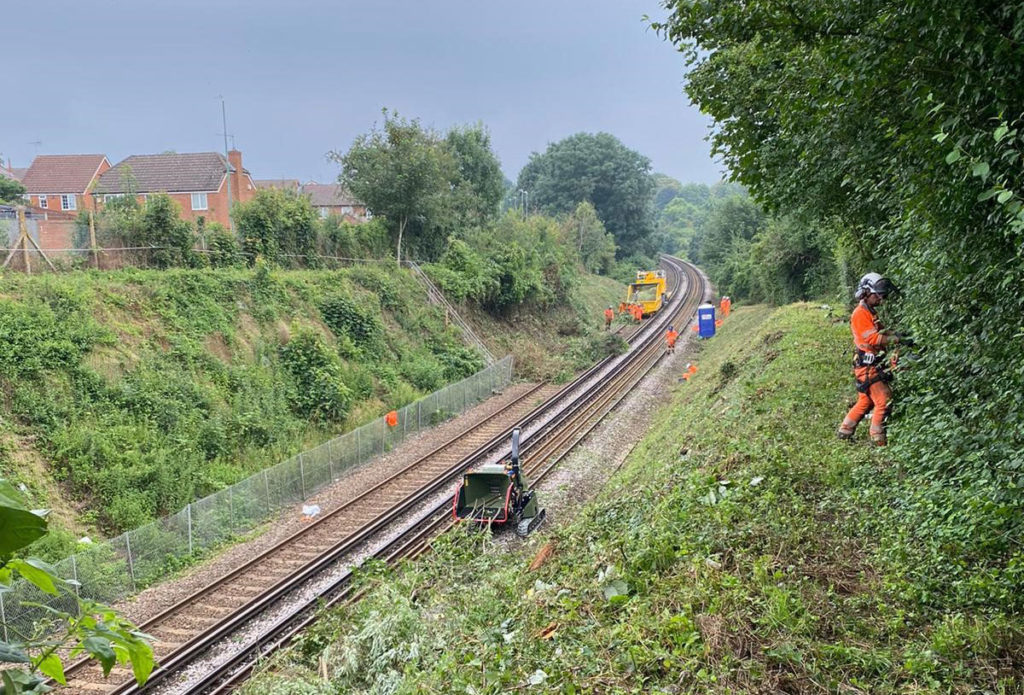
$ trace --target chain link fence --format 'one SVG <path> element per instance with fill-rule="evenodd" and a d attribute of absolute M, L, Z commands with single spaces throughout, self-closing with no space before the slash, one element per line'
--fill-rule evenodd
<path fill-rule="evenodd" d="M 302 503 L 351 470 L 394 448 L 410 435 L 440 423 L 478 403 L 511 381 L 512 357 L 508 356 L 472 376 L 399 409 L 397 424 L 390 427 L 382 417 L 186 506 L 180 511 L 103 542 L 94 544 L 55 565 L 58 575 L 72 581 L 72 591 L 83 598 L 108 603 L 123 599 L 154 583 L 205 552 L 257 527 L 281 510 Z M 17 581 L 5 592 L 0 592 L 0 633 L 5 641 L 33 633 L 40 620 L 51 615 L 45 607 L 72 614 L 78 605 L 70 591 L 56 597 L 42 592 L 26 581 Z"/>

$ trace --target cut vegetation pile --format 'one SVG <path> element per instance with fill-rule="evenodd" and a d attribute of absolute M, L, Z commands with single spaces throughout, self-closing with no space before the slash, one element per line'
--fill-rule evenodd
<path fill-rule="evenodd" d="M 986 589 L 935 592 L 940 573 L 909 566 L 923 551 L 905 530 L 901 466 L 861 439 L 852 445 L 835 440 L 834 429 L 854 394 L 849 373 L 848 327 L 803 303 L 774 311 L 758 307 L 736 310 L 715 339 L 702 345 L 697 376 L 667 395 L 667 407 L 617 476 L 580 517 L 510 553 L 485 534 L 450 533 L 436 544 L 434 554 L 394 571 L 369 567 L 360 581 L 370 590 L 361 602 L 325 618 L 293 651 L 246 689 L 248 693 L 372 692 L 377 693 L 630 692 L 785 692 L 820 693 L 1019 692 L 1024 646 L 1020 618 L 1006 604 L 978 607 Z"/>

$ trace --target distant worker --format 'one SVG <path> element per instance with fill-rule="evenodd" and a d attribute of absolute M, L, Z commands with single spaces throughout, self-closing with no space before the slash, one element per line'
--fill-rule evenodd
<path fill-rule="evenodd" d="M 614 318 L 614 313 L 613 309 L 611 305 L 609 305 L 604 312 L 605 322 L 605 329 L 608 330 L 610 329 L 612 322 Z"/>
<path fill-rule="evenodd" d="M 634 304 L 633 307 L 633 315 L 637 323 L 642 322 L 643 310 L 642 306 L 639 304 Z"/>
<path fill-rule="evenodd" d="M 723 318 L 728 317 L 730 312 L 731 306 L 731 300 L 729 296 L 722 296 L 720 300 L 720 304 L 719 306 L 720 312 Z"/>
<path fill-rule="evenodd" d="M 894 289 L 891 281 L 872 271 L 863 276 L 859 282 L 854 296 L 860 302 L 851 315 L 850 324 L 855 348 L 854 371 L 858 398 L 854 406 L 850 409 L 837 432 L 840 439 L 851 439 L 858 424 L 873 409 L 870 427 L 870 436 L 876 446 L 886 446 L 885 421 L 892 395 L 889 385 L 893 375 L 885 368 L 884 348 L 900 343 L 900 338 L 885 331 L 881 325 L 875 310 Z"/>
<path fill-rule="evenodd" d="M 674 354 L 676 341 L 678 337 L 678 332 L 674 330 L 673 326 L 669 325 L 665 335 L 666 340 L 667 352 L 670 354 Z"/>

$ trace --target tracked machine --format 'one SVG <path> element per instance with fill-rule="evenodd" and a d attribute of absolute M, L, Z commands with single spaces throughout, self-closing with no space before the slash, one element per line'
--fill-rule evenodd
<path fill-rule="evenodd" d="M 529 490 L 529 484 L 521 472 L 519 453 L 520 430 L 516 428 L 512 433 L 511 457 L 497 464 L 488 464 L 465 474 L 455 493 L 453 501 L 453 517 L 457 520 L 468 521 L 493 527 L 500 527 L 511 523 L 518 536 L 525 537 L 539 526 L 545 518 L 545 510 L 539 508 L 535 491 Z"/>
<path fill-rule="evenodd" d="M 620 304 L 619 309 L 620 313 L 625 312 L 630 305 L 637 305 L 641 307 L 642 315 L 647 316 L 653 315 L 661 309 L 665 300 L 670 298 L 672 294 L 668 291 L 665 271 L 660 269 L 651 271 L 641 270 L 636 272 L 636 281 L 628 285 L 626 300 Z"/>

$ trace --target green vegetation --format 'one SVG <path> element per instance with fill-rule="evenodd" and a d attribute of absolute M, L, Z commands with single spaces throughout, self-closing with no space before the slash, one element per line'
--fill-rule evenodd
<path fill-rule="evenodd" d="M 405 256 L 413 258 L 437 258 L 448 235 L 467 226 L 484 224 L 495 216 L 503 187 L 503 178 L 498 160 L 491 149 L 489 135 L 482 125 L 454 128 L 445 137 L 421 125 L 418 120 L 407 120 L 385 110 L 383 127 L 359 136 L 346 153 L 333 152 L 329 155 L 343 167 L 338 180 L 378 216 L 385 217 L 395 242 L 396 259 L 402 260 L 403 239 L 407 234 Z"/>
<path fill-rule="evenodd" d="M 907 571 L 944 579 L 927 588 L 928 599 L 940 605 L 970 597 L 1019 611 L 1024 605 L 1024 552 L 1020 543 L 1024 523 L 1024 368 L 1020 359 L 1024 317 L 1024 203 L 1019 183 L 1024 141 L 1021 118 L 1024 108 L 1024 18 L 1017 5 L 893 0 L 847 4 L 805 0 L 781 6 L 773 0 L 667 1 L 670 18 L 657 28 L 681 49 L 690 65 L 687 94 L 718 123 L 713 139 L 715 150 L 768 213 L 793 218 L 771 230 L 762 251 L 780 256 L 784 269 L 801 245 L 821 254 L 817 267 L 838 287 L 870 269 L 888 275 L 904 290 L 902 301 L 892 307 L 901 330 L 913 333 L 922 350 L 919 361 L 900 386 L 892 438 L 908 479 L 905 534 L 921 552 L 906 556 Z"/>
<path fill-rule="evenodd" d="M 0 203 L 11 202 L 18 202 L 27 189 L 17 180 L 0 175 Z"/>
<path fill-rule="evenodd" d="M 115 664 L 130 664 L 137 684 L 145 685 L 154 665 L 153 653 L 145 635 L 106 606 L 79 597 L 74 584 L 59 577 L 52 566 L 36 558 L 22 558 L 17 554 L 47 533 L 47 522 L 43 514 L 26 508 L 24 496 L 6 479 L 0 479 L 0 594 L 9 590 L 18 577 L 44 593 L 60 597 L 73 607 L 68 612 L 52 609 L 44 626 L 39 624 L 31 634 L 21 634 L 12 626 L 6 625 L 0 645 L 0 663 L 4 663 L 4 670 L 0 671 L 0 695 L 11 695 L 43 693 L 52 689 L 45 684 L 48 677 L 65 684 L 64 658 L 68 653 L 71 658 L 84 654 L 100 663 L 105 676 Z"/>
<path fill-rule="evenodd" d="M 915 513 L 904 504 L 913 486 L 906 467 L 861 439 L 851 445 L 834 439 L 834 427 L 850 401 L 846 326 L 817 307 L 801 304 L 775 310 L 742 306 L 696 356 L 700 370 L 694 379 L 675 388 L 651 430 L 613 480 L 584 513 L 513 551 L 480 533 L 451 533 L 435 544 L 434 553 L 394 570 L 368 567 L 360 580 L 368 592 L 358 604 L 329 614 L 270 670 L 246 688 L 246 693 L 419 692 L 501 693 L 516 690 L 571 693 L 728 692 L 863 692 L 880 693 L 1019 692 L 1024 661 L 1024 624 L 1011 596 L 995 597 L 1000 578 L 979 572 L 952 597 L 936 603 L 934 589 L 960 570 L 919 560 L 936 550 L 910 532 Z M 542 545 L 552 542 L 552 556 L 536 572 L 526 569 Z"/>
<path fill-rule="evenodd" d="M 443 314 L 423 301 L 422 287 L 408 274 L 369 265 L 342 271 L 275 272 L 261 262 L 255 269 L 134 271 L 35 277 L 7 274 L 0 282 L 0 381 L 4 395 L 0 412 L 5 438 L 0 473 L 31 486 L 36 506 L 48 506 L 47 486 L 38 479 L 47 470 L 63 491 L 88 509 L 80 521 L 109 532 L 131 528 L 184 504 L 482 368 L 481 358 L 463 345 L 461 335 L 445 325 Z M 58 531 L 46 548 L 34 550 L 54 557 L 71 548 L 72 536 Z M 18 464 L 10 451 L 19 447 L 41 456 L 47 464 L 33 469 Z"/>
<path fill-rule="evenodd" d="M 618 256 L 622 258 L 635 254 L 648 255 L 653 251 L 651 237 L 654 231 L 652 200 L 655 185 L 648 158 L 626 147 L 617 138 L 607 133 L 579 133 L 549 145 L 544 153 L 534 153 L 519 175 L 516 188 L 528 192 L 530 210 L 537 209 L 553 215 L 570 215 L 582 201 L 592 204 L 605 228 L 611 233 L 619 249 Z"/>

